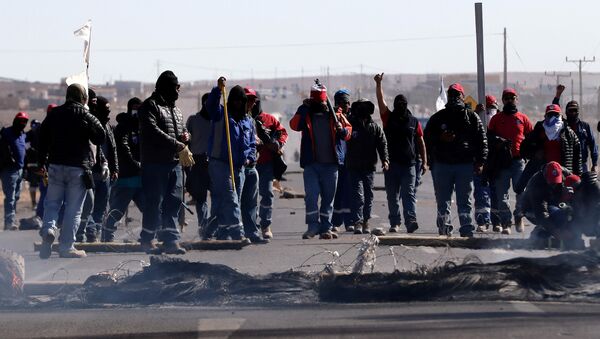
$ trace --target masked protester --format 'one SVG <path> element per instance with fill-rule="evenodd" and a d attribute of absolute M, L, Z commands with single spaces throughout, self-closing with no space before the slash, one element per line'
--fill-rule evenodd
<path fill-rule="evenodd" d="M 139 98 L 135 97 L 129 100 L 127 104 L 127 112 L 120 113 L 116 117 L 117 124 L 114 130 L 114 137 L 116 145 L 119 170 L 119 174 L 117 179 L 112 185 L 110 190 L 109 205 L 109 212 L 106 218 L 106 223 L 102 229 L 101 242 L 113 242 L 115 238 L 116 226 L 117 222 L 123 218 L 126 214 L 129 204 L 133 201 L 143 215 L 144 201 L 144 193 L 142 187 L 140 153 L 139 127 L 138 110 L 142 103 Z"/>
<path fill-rule="evenodd" d="M 310 239 L 318 234 L 320 239 L 330 239 L 337 238 L 337 234 L 331 231 L 332 227 L 333 202 L 335 194 L 339 166 L 344 163 L 344 148 L 341 143 L 350 139 L 352 128 L 344 115 L 333 111 L 333 108 L 328 106 L 327 89 L 321 84 L 315 84 L 310 90 L 310 99 L 305 100 L 303 105 L 299 107 L 290 122 L 291 129 L 302 133 L 301 144 L 300 165 L 304 170 L 303 174 L 305 193 L 305 202 L 307 230 L 303 235 L 303 239 Z M 321 205 L 319 209 L 319 196 Z"/>
<path fill-rule="evenodd" d="M 90 144 L 101 145 L 105 140 L 105 131 L 100 122 L 86 108 L 87 94 L 82 86 L 77 84 L 72 84 L 67 89 L 65 104 L 55 108 L 50 111 L 40 127 L 39 158 L 39 168 L 47 168 L 48 182 L 48 189 L 46 194 L 42 228 L 40 232 L 43 241 L 39 252 L 40 258 L 45 259 L 50 258 L 52 245 L 55 239 L 58 228 L 59 211 L 64 207 L 64 211 L 59 244 L 59 256 L 69 258 L 79 258 L 87 256 L 84 251 L 74 249 L 75 234 L 80 221 L 83 205 L 87 190 L 93 181 L 90 174 L 91 167 L 94 162 L 90 152 Z"/>
<path fill-rule="evenodd" d="M 189 161 L 191 154 L 186 145 L 189 141 L 189 134 L 185 128 L 182 114 L 176 104 L 179 95 L 180 85 L 176 76 L 172 71 L 164 71 L 157 79 L 155 89 L 151 96 L 142 103 L 138 113 L 140 124 L 140 144 L 142 175 L 142 185 L 144 193 L 144 204 L 141 235 L 140 236 L 142 248 L 148 253 L 156 253 L 161 251 L 154 242 L 155 238 L 163 242 L 163 251 L 170 254 L 183 254 L 187 252 L 179 245 L 180 235 L 177 227 L 180 208 L 183 201 L 183 179 L 182 166 L 192 165 Z"/>
<path fill-rule="evenodd" d="M 598 154 L 598 146 L 596 143 L 595 134 L 588 123 L 580 119 L 580 107 L 578 102 L 574 100 L 567 102 L 565 109 L 567 124 L 576 134 L 579 140 L 581 149 L 582 172 L 584 173 L 588 171 L 597 172 Z M 556 90 L 556 94 L 552 103 L 560 106 L 560 98 L 566 86 L 558 85 Z M 588 161 L 588 157 L 591 163 L 591 168 L 589 168 Z"/>
<path fill-rule="evenodd" d="M 349 185 L 349 175 L 345 165 L 345 164 L 339 166 L 338 171 L 338 178 L 336 190 L 332 220 L 333 227 L 331 232 L 339 232 L 340 227 L 344 224 L 346 232 L 355 232 L 354 224 L 351 219 L 350 208 L 350 198 L 348 189 Z M 350 92 L 346 89 L 340 89 L 334 95 L 334 108 L 337 114 L 342 114 L 347 118 L 349 118 L 351 105 L 350 100 Z M 342 152 L 346 153 L 346 142 L 341 140 L 340 145 Z"/>
<path fill-rule="evenodd" d="M 536 227 L 531 233 L 530 238 L 535 248 L 543 248 L 547 246 L 548 240 L 552 237 L 562 241 L 567 249 L 580 249 L 583 244 L 580 230 L 571 222 L 573 218 L 573 207 L 572 200 L 580 180 L 578 176 L 574 175 L 568 170 L 555 161 L 551 161 L 543 166 L 529 181 L 522 198 L 523 210 L 526 216 Z"/>
<path fill-rule="evenodd" d="M 190 149 L 193 155 L 195 164 L 193 165 L 187 178 L 186 189 L 195 201 L 199 235 L 204 238 L 209 219 L 208 198 L 208 193 L 210 182 L 208 168 L 209 159 L 208 156 L 208 149 L 212 123 L 206 105 L 209 94 L 205 93 L 201 99 L 202 107 L 199 112 L 190 116 L 187 121 L 186 125 L 191 136 L 190 145 Z"/>
<path fill-rule="evenodd" d="M 30 146 L 26 148 L 24 179 L 28 182 L 31 201 L 33 211 L 35 211 L 37 207 L 37 192 L 40 186 L 42 179 L 37 163 L 38 156 L 37 151 L 37 145 L 38 133 L 41 122 L 35 119 L 30 122 L 30 130 L 25 133 L 26 137 L 26 142 Z M 41 228 L 41 222 L 36 222 Z M 40 221 L 38 218 L 34 221 Z"/>
<path fill-rule="evenodd" d="M 518 97 L 516 90 L 509 88 L 504 90 L 502 96 L 503 110 L 492 117 L 488 127 L 488 140 L 490 147 L 490 154 L 488 160 L 495 159 L 507 159 L 503 161 L 497 161 L 491 164 L 493 175 L 496 207 L 493 212 L 498 217 L 501 227 L 494 225 L 493 231 L 505 234 L 510 234 L 512 217 L 508 190 L 512 184 L 514 190 L 525 168 L 525 162 L 520 153 L 522 141 L 533 131 L 532 125 L 528 117 L 517 109 Z M 517 194 L 517 201 L 514 213 L 516 232 L 523 232 L 524 226 L 520 209 L 519 194 Z"/>
<path fill-rule="evenodd" d="M 522 193 L 531 177 L 545 164 L 551 161 L 555 161 L 576 175 L 581 175 L 582 171 L 581 154 L 581 145 L 575 132 L 570 128 L 565 120 L 561 116 L 561 107 L 555 104 L 551 104 L 546 107 L 544 120 L 536 123 L 532 131 L 525 139 L 522 143 L 520 153 L 523 157 L 529 160 L 520 178 L 515 190 L 518 193 Z"/>
<path fill-rule="evenodd" d="M 352 138 L 347 142 L 346 165 L 349 177 L 350 214 L 355 234 L 370 234 L 369 223 L 373 201 L 373 182 L 378 154 L 384 171 L 389 170 L 389 163 L 386 138 L 382 129 L 373 121 L 372 116 L 375 107 L 373 103 L 365 99 L 360 99 L 352 104 L 352 113 L 350 120 L 352 127 Z"/>
<path fill-rule="evenodd" d="M 86 196 L 86 204 L 91 204 L 92 209 L 82 214 L 82 223 L 78 232 L 79 237 L 82 238 L 85 231 L 86 241 L 90 243 L 96 242 L 100 236 L 102 230 L 104 217 L 109 201 L 111 185 L 118 177 L 119 170 L 117 152 L 113 128 L 109 123 L 110 108 L 110 104 L 107 98 L 98 95 L 96 102 L 94 114 L 104 127 L 106 134 L 105 142 L 97 147 L 94 153 L 96 158 L 95 164 L 92 168 L 92 174 L 94 182 L 93 195 L 89 202 Z"/>
<path fill-rule="evenodd" d="M 259 155 L 256 168 L 259 174 L 259 191 L 260 199 L 259 208 L 260 228 L 264 239 L 271 239 L 273 235 L 271 228 L 272 220 L 273 198 L 273 181 L 275 177 L 276 168 L 279 173 L 278 175 L 282 175 L 281 169 L 275 167 L 284 165 L 282 158 L 283 154 L 282 150 L 288 138 L 288 134 L 286 130 L 275 116 L 263 111 L 262 107 L 260 94 L 256 91 L 256 102 L 252 110 L 252 115 L 256 123 L 257 137 L 257 150 Z"/>
<path fill-rule="evenodd" d="M 384 73 L 375 75 L 376 91 L 380 115 L 383 123 L 383 128 L 387 142 L 387 146 L 389 153 L 389 170 L 384 172 L 385 184 L 389 213 L 390 232 L 399 232 L 401 223 L 400 206 L 400 200 L 402 200 L 404 221 L 407 232 L 412 233 L 418 229 L 418 225 L 416 213 L 416 164 L 419 157 L 422 162 L 420 168 L 421 174 L 425 174 L 429 166 L 425 144 L 423 137 L 423 130 L 421 124 L 412 114 L 408 108 L 408 100 L 404 95 L 400 94 L 395 97 L 392 111 L 385 102 L 382 82 Z"/>
<path fill-rule="evenodd" d="M 481 174 L 487 158 L 488 151 L 486 135 L 479 116 L 465 107 L 464 98 L 464 89 L 459 83 L 453 83 L 448 90 L 448 102 L 445 108 L 434 114 L 429 120 L 424 132 L 428 153 L 431 159 L 432 173 L 438 213 L 437 224 L 440 235 L 451 236 L 453 228 L 450 215 L 451 199 L 453 191 L 456 190 L 456 199 L 460 225 L 459 233 L 463 237 L 472 237 L 474 229 L 471 216 L 472 207 L 470 198 L 473 190 L 473 174 Z"/>
<path fill-rule="evenodd" d="M 217 82 L 217 86 L 212 89 L 207 99 L 206 105 L 212 124 L 208 150 L 209 161 L 208 168 L 210 179 L 211 203 L 211 218 L 204 238 L 211 238 L 215 236 L 219 240 L 239 240 L 249 244 L 250 240 L 246 238 L 241 218 L 240 203 L 241 190 L 243 186 L 245 166 L 249 164 L 249 156 L 252 146 L 247 143 L 251 142 L 244 133 L 248 131 L 246 116 L 248 99 L 242 87 L 237 85 L 230 89 L 227 101 L 230 134 L 227 136 L 224 107 L 220 104 L 222 92 L 226 85 L 225 77 L 220 77 Z M 228 136 L 231 144 L 231 154 L 234 177 L 231 179 L 227 140 Z M 231 183 L 235 181 L 235 190 Z"/>
<path fill-rule="evenodd" d="M 15 116 L 13 120 L 12 126 L 0 129 L 0 178 L 2 182 L 2 187 L 4 195 L 4 230 L 18 230 L 15 220 L 16 212 L 16 205 L 20 196 L 21 185 L 25 163 L 26 147 L 26 137 L 24 130 L 28 123 L 29 117 L 26 112 L 18 112 Z"/>

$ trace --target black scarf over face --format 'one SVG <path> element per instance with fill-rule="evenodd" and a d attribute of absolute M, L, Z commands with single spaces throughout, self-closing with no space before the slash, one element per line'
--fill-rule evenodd
<path fill-rule="evenodd" d="M 408 118 L 410 114 L 409 110 L 408 109 L 408 103 L 407 98 L 402 94 L 400 94 L 395 97 L 393 106 L 394 108 L 392 112 L 391 113 L 391 118 L 394 119 L 404 120 Z"/>
<path fill-rule="evenodd" d="M 256 99 L 254 107 L 252 109 L 251 113 L 252 117 L 256 119 L 256 118 L 259 114 L 263 112 L 261 104 L 261 98 L 259 93 L 257 91 L 256 93 Z"/>
<path fill-rule="evenodd" d="M 516 105 L 512 102 L 509 103 L 505 104 L 504 104 L 502 112 L 504 113 L 511 114 L 515 114 L 518 110 Z"/>
<path fill-rule="evenodd" d="M 173 107 L 178 98 L 179 94 L 177 89 L 179 85 L 178 79 L 172 71 L 164 71 L 157 80 L 155 87 L 157 92 L 165 101 L 167 105 Z"/>
<path fill-rule="evenodd" d="M 236 84 L 230 91 L 228 96 L 228 100 L 227 104 L 228 112 L 234 120 L 239 121 L 246 115 L 247 97 L 242 87 Z M 241 103 L 239 107 L 235 107 L 234 101 L 238 101 Z"/>

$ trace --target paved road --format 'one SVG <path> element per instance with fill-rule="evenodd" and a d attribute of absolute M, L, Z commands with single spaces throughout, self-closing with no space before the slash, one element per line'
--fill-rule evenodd
<path fill-rule="evenodd" d="M 88 337 L 175 338 L 307 337 L 436 338 L 598 338 L 600 331 L 600 305 L 592 304 L 530 303 L 516 302 L 474 302 L 470 303 L 405 303 L 383 304 L 322 304 L 314 306 L 296 306 L 292 308 L 233 308 L 179 307 L 95 309 L 50 311 L 40 310 L 22 312 L 0 311 L 0 326 L 3 338 L 68 337 L 84 338 Z"/>
<path fill-rule="evenodd" d="M 350 265 L 357 254 L 356 248 L 363 236 L 359 235 L 343 234 L 338 240 L 301 240 L 301 235 L 306 228 L 304 221 L 304 204 L 302 199 L 276 199 L 275 204 L 273 229 L 275 236 L 273 242 L 267 245 L 250 246 L 240 251 L 190 251 L 184 258 L 228 265 L 244 273 L 263 274 L 288 270 L 293 268 L 314 271 L 322 270 L 324 264 L 334 260 L 330 253 L 335 251 L 344 255 L 336 261 L 341 265 Z M 92 253 L 85 259 L 59 259 L 55 253 L 49 260 L 40 260 L 33 250 L 33 241 L 40 241 L 36 231 L 20 231 L 18 232 L 0 232 L 0 248 L 7 248 L 24 255 L 26 264 L 26 282 L 46 281 L 50 280 L 59 281 L 82 282 L 89 276 L 98 272 L 113 269 L 123 262 L 129 262 L 125 266 L 131 273 L 141 269 L 140 261 L 149 262 L 146 254 Z M 473 250 L 437 248 L 427 247 L 395 247 L 394 252 L 398 260 L 398 269 L 410 269 L 418 265 L 434 265 L 441 264 L 448 260 L 462 260 L 466 255 L 475 254 L 485 262 L 493 262 L 519 256 L 547 256 L 556 252 L 543 251 Z M 436 235 L 435 220 L 435 207 L 430 176 L 426 175 L 424 184 L 418 190 L 418 213 L 420 228 L 416 234 Z M 371 224 L 378 227 L 388 228 L 385 192 L 375 191 L 374 215 Z M 134 219 L 127 228 L 123 227 L 119 230 L 118 238 L 135 241 L 139 235 L 141 215 L 135 207 L 130 207 L 130 214 Z M 379 247 L 376 269 L 380 271 L 392 271 L 395 264 L 388 247 Z M 284 185 L 302 192 L 302 181 L 301 174 L 289 174 Z M 185 240 L 197 239 L 197 224 L 194 216 L 188 215 L 189 226 L 184 235 Z M 32 213 L 22 205 L 19 210 L 19 217 L 27 217 Z M 379 173 L 376 177 L 376 186 L 383 187 L 383 176 Z M 525 234 L 518 234 L 511 237 L 525 237 L 532 227 L 528 227 Z M 502 237 L 499 235 L 485 235 L 493 237 Z"/>

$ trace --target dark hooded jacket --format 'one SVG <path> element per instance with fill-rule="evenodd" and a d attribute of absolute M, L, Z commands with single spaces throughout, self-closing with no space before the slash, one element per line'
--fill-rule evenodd
<path fill-rule="evenodd" d="M 79 167 L 90 170 L 94 160 L 90 158 L 90 142 L 96 145 L 101 145 L 105 139 L 105 131 L 98 119 L 88 112 L 82 103 L 86 97 L 85 93 L 78 93 L 81 89 L 74 90 L 72 84 L 67 90 L 67 99 L 66 103 L 51 110 L 40 126 L 39 159 L 40 166 L 51 164 Z"/>
<path fill-rule="evenodd" d="M 349 141 L 347 141 L 347 150 L 345 160 L 346 167 L 351 170 L 364 171 L 372 172 L 376 170 L 377 154 L 382 162 L 389 161 L 386 138 L 383 131 L 379 125 L 373 121 L 371 115 L 374 111 L 374 105 L 369 101 L 357 101 L 352 104 L 351 109 L 353 113 L 350 118 L 349 121 L 352 126 L 352 135 Z M 366 117 L 363 120 L 361 114 Z M 357 107 L 360 105 L 364 106 L 361 108 Z"/>
<path fill-rule="evenodd" d="M 419 122 L 406 107 L 407 103 L 407 99 L 404 95 L 400 94 L 395 97 L 394 104 L 394 110 L 390 112 L 389 109 L 384 112 L 380 112 L 381 117 L 383 124 L 383 128 L 386 138 L 389 152 L 390 162 L 407 166 L 411 166 L 415 164 L 418 156 L 417 147 L 418 129 L 421 127 Z"/>
<path fill-rule="evenodd" d="M 545 226 L 545 223 L 548 222 L 550 216 L 548 206 L 558 206 L 562 201 L 564 190 L 560 189 L 556 190 L 552 190 L 548 184 L 544 176 L 545 164 L 529 181 L 526 187 L 525 191 L 521 197 L 521 204 L 523 213 L 528 214 L 533 214 L 538 225 Z M 563 167 L 562 174 L 563 180 L 572 173 L 567 168 Z"/>
<path fill-rule="evenodd" d="M 117 126 L 115 127 L 114 134 L 117 150 L 119 169 L 119 178 L 125 178 L 139 176 L 141 168 L 140 157 L 139 132 L 139 122 L 136 116 L 135 116 L 130 113 L 120 113 L 116 118 L 117 122 Z"/>
<path fill-rule="evenodd" d="M 431 159 L 430 164 L 435 164 L 436 162 L 448 164 L 485 163 L 488 153 L 488 148 L 486 134 L 478 115 L 463 105 L 453 105 L 447 104 L 445 108 L 434 114 L 429 120 L 424 131 L 424 136 L 428 154 Z M 455 134 L 454 140 L 447 142 L 442 141 L 441 136 L 444 131 Z"/>

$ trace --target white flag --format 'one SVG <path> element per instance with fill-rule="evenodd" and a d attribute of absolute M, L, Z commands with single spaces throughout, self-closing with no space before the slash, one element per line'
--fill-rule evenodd
<path fill-rule="evenodd" d="M 86 94 L 88 91 L 88 80 L 87 71 L 84 70 L 84 71 L 78 74 L 73 75 L 66 78 L 66 84 L 69 85 L 76 83 L 84 87 Z"/>
<path fill-rule="evenodd" d="M 443 81 L 443 77 L 442 76 L 440 86 L 439 95 L 436 102 L 436 111 L 439 111 L 446 107 L 445 106 L 447 102 L 447 95 L 445 90 Z"/>
<path fill-rule="evenodd" d="M 84 40 L 84 55 L 83 53 L 85 65 L 89 65 L 90 55 L 90 48 L 91 32 L 91 28 L 92 24 L 91 20 L 88 20 L 84 26 L 73 32 L 76 37 L 79 37 Z"/>

